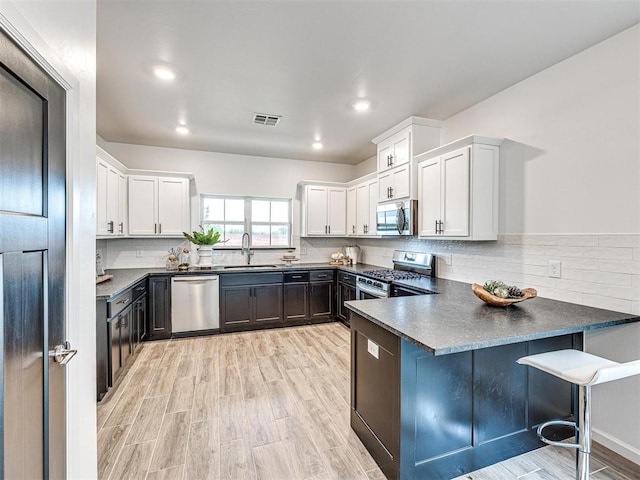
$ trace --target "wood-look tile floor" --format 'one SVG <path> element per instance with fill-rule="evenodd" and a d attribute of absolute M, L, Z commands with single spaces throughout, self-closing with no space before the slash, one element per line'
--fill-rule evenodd
<path fill-rule="evenodd" d="M 327 324 L 146 343 L 140 349 L 136 359 L 118 383 L 98 405 L 98 472 L 100 480 L 115 479 L 168 480 L 227 479 L 232 480 L 385 479 L 349 425 L 350 332 L 339 323 Z M 572 480 L 572 452 L 555 452 L 548 447 L 463 476 L 459 480 L 545 479 Z M 618 470 L 595 460 L 593 479 L 638 479 L 632 467 Z"/>

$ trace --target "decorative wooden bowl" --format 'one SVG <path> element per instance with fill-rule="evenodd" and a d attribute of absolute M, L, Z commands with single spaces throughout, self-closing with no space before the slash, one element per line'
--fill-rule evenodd
<path fill-rule="evenodd" d="M 486 303 L 493 306 L 506 306 L 526 300 L 537 296 L 537 291 L 532 288 L 528 288 L 522 289 L 523 295 L 521 298 L 503 298 L 495 296 L 488 292 L 481 285 L 473 283 L 472 286 L 472 290 L 475 295 Z"/>

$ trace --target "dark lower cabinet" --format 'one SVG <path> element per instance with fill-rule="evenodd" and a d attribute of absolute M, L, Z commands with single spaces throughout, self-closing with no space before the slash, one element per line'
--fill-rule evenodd
<path fill-rule="evenodd" d="M 284 308 L 285 322 L 290 324 L 299 322 L 304 323 L 309 317 L 309 283 L 286 283 L 284 286 Z"/>
<path fill-rule="evenodd" d="M 97 399 L 101 400 L 127 363 L 130 357 L 134 356 L 141 340 L 145 340 L 147 303 L 147 283 L 146 279 L 139 282 L 132 287 L 108 299 L 98 299 L 96 303 L 96 365 Z"/>
<path fill-rule="evenodd" d="M 310 281 L 309 294 L 309 315 L 311 320 L 326 320 L 335 318 L 335 275 L 335 270 L 315 270 L 310 272 L 309 277 Z"/>
<path fill-rule="evenodd" d="M 257 324 L 277 324 L 283 322 L 283 293 L 282 284 L 274 285 L 253 286 L 254 317 Z"/>
<path fill-rule="evenodd" d="M 146 340 L 148 336 L 147 331 L 147 295 L 145 294 L 133 302 L 133 322 L 132 336 L 134 348 L 138 347 L 139 343 Z"/>
<path fill-rule="evenodd" d="M 266 272 L 253 274 L 242 273 L 222 275 L 220 281 L 220 327 L 222 331 L 235 331 L 255 329 L 282 324 L 284 320 L 283 305 L 283 273 Z"/>
<path fill-rule="evenodd" d="M 158 340 L 171 338 L 171 277 L 167 275 L 153 276 L 149 277 L 148 290 L 148 307 L 149 305 L 148 317 L 147 340 Z"/>
<path fill-rule="evenodd" d="M 254 286 L 225 288 L 221 289 L 221 309 L 223 313 L 221 321 L 222 330 L 255 328 L 259 325 L 281 323 L 283 322 L 282 283 L 274 285 L 258 285 Z"/>
<path fill-rule="evenodd" d="M 109 387 L 113 386 L 121 370 L 126 364 L 133 351 L 132 339 L 131 334 L 132 330 L 133 310 L 132 305 L 124 309 L 115 317 L 108 321 L 108 330 L 109 338 L 108 342 L 110 346 L 109 355 Z"/>
<path fill-rule="evenodd" d="M 387 478 L 418 479 L 453 478 L 543 446 L 536 436 L 537 424 L 554 419 L 572 417 L 574 405 L 574 390 L 571 384 L 515 363 L 520 356 L 568 348 L 582 349 L 580 333 L 436 356 L 397 336 L 352 312 L 351 319 L 351 356 L 352 360 L 351 385 L 351 426 L 374 458 Z"/>
<path fill-rule="evenodd" d="M 310 319 L 328 319 L 334 317 L 334 282 L 310 282 L 309 293 L 310 315 Z"/>
<path fill-rule="evenodd" d="M 338 271 L 337 298 L 337 304 L 336 308 L 337 312 L 337 317 L 343 322 L 349 325 L 349 311 L 344 304 L 344 302 L 356 299 L 356 276 L 346 272 Z"/>

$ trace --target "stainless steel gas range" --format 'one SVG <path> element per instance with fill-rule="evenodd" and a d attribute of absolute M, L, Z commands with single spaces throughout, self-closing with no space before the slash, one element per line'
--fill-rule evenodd
<path fill-rule="evenodd" d="M 356 281 L 356 299 L 359 300 L 377 298 L 384 298 L 392 296 L 401 296 L 403 290 L 406 295 L 415 294 L 424 294 L 425 292 L 412 291 L 409 289 L 405 289 L 397 292 L 393 287 L 394 282 L 402 280 L 418 279 L 424 277 L 435 277 L 435 256 L 431 254 L 401 251 L 395 251 L 393 257 L 394 268 L 366 271 L 357 276 Z"/>

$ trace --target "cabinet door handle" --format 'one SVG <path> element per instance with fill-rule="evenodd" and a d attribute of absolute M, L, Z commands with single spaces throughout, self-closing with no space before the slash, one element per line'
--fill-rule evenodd
<path fill-rule="evenodd" d="M 157 224 L 154 223 L 154 234 L 158 233 L 157 232 Z"/>
<path fill-rule="evenodd" d="M 119 233 L 124 233 L 123 226 L 124 225 L 123 222 L 120 222 L 119 225 Z"/>
<path fill-rule="evenodd" d="M 438 220 L 435 220 L 435 233 L 438 234 L 439 232 L 438 224 L 439 224 Z"/>
<path fill-rule="evenodd" d="M 389 187 L 389 198 L 393 198 L 393 187 Z"/>
<path fill-rule="evenodd" d="M 389 159 L 390 165 L 388 166 L 393 166 L 394 162 L 393 163 L 394 157 L 393 155 L 389 155 Z"/>
<path fill-rule="evenodd" d="M 107 233 L 114 233 L 114 221 L 109 221 L 107 225 L 108 225 L 107 231 L 109 232 Z"/>
<path fill-rule="evenodd" d="M 328 227 L 328 233 L 330 234 L 331 233 L 330 230 L 330 224 Z"/>
<path fill-rule="evenodd" d="M 160 222 L 159 227 L 159 232 L 157 233 L 161 234 L 162 232 L 162 226 Z"/>

